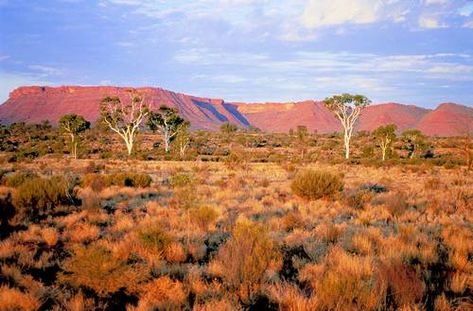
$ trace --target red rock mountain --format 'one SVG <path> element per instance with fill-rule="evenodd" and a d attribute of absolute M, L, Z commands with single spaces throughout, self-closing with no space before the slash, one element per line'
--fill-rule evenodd
<path fill-rule="evenodd" d="M 242 127 L 254 126 L 266 131 L 285 132 L 300 125 L 305 125 L 311 131 L 322 133 L 334 132 L 340 129 L 339 121 L 319 101 L 306 101 L 295 103 L 228 103 L 221 99 L 210 99 L 177 93 L 158 88 L 147 87 L 134 89 L 143 95 L 153 109 L 165 105 L 177 108 L 183 116 L 191 122 L 193 128 L 215 130 L 223 123 L 230 122 Z M 21 87 L 11 92 L 8 100 L 0 106 L 0 123 L 27 122 L 38 122 L 49 120 L 54 123 L 63 115 L 69 113 L 78 113 L 93 122 L 99 117 L 99 103 L 104 96 L 119 96 L 126 99 L 131 88 L 102 86 L 85 87 L 79 86 L 47 87 L 34 86 L 30 87 Z M 473 131 L 473 108 L 455 104 L 443 104 L 434 110 L 393 103 L 371 105 L 363 111 L 357 126 L 358 130 L 372 130 L 384 124 L 395 123 L 399 129 L 417 128 L 430 135 L 445 136 L 460 135 L 468 130 Z"/>

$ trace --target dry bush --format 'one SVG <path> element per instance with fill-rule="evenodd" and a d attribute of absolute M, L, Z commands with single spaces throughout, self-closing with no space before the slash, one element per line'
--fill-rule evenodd
<path fill-rule="evenodd" d="M 317 301 L 321 309 L 326 310 L 375 310 L 383 308 L 386 292 L 386 285 L 376 272 L 374 264 L 371 258 L 354 256 L 348 254 L 342 249 L 338 247 L 334 247 L 320 264 L 316 265 L 308 264 L 300 271 L 299 276 L 300 280 L 307 282 L 315 290 Z"/>
<path fill-rule="evenodd" d="M 142 311 L 147 310 L 183 310 L 187 303 L 187 299 L 188 295 L 186 290 L 181 282 L 172 280 L 168 277 L 164 276 L 149 282 L 141 286 L 139 290 L 140 295 L 140 299 L 137 307 L 129 307 L 128 310 Z"/>
<path fill-rule="evenodd" d="M 194 208 L 189 211 L 190 213 L 191 221 L 197 224 L 202 230 L 206 231 L 210 228 L 208 227 L 213 224 L 219 216 L 219 212 L 214 208 L 210 206 L 204 205 L 197 208 Z"/>
<path fill-rule="evenodd" d="M 388 194 L 385 198 L 385 199 L 384 203 L 387 209 L 391 214 L 392 216 L 396 217 L 400 216 L 405 213 L 405 212 L 409 207 L 408 200 L 408 196 L 403 192 L 393 192 L 395 193 Z"/>
<path fill-rule="evenodd" d="M 53 227 L 49 227 L 47 228 L 43 228 L 41 231 L 41 236 L 43 241 L 50 247 L 52 247 L 56 245 L 59 239 L 59 235 L 55 228 L 51 228 Z"/>
<path fill-rule="evenodd" d="M 309 297 L 304 293 L 297 287 L 289 283 L 282 283 L 270 287 L 268 290 L 269 291 L 269 295 L 272 299 L 272 300 L 277 302 L 281 310 L 294 311 L 301 311 L 318 310 L 319 308 L 316 297 Z"/>
<path fill-rule="evenodd" d="M 38 299 L 28 294 L 22 292 L 17 289 L 8 287 L 3 285 L 4 286 L 0 286 L 0 311 L 24 310 L 26 311 L 33 310 L 37 310 L 40 308 L 41 304 Z"/>
<path fill-rule="evenodd" d="M 213 300 L 200 304 L 194 305 L 193 310 L 194 311 L 216 311 L 214 310 L 223 311 L 236 311 L 242 310 L 244 309 L 239 306 L 235 303 L 230 301 L 226 298 L 223 298 L 219 300 Z"/>
<path fill-rule="evenodd" d="M 82 292 L 79 292 L 79 293 L 75 295 L 64 303 L 64 308 L 68 311 L 81 311 L 94 310 L 95 308 L 95 304 L 93 299 L 85 297 Z"/>
<path fill-rule="evenodd" d="M 241 299 L 247 302 L 251 301 L 259 290 L 262 283 L 264 283 L 267 270 L 272 269 L 279 269 L 278 265 L 281 258 L 275 244 L 268 234 L 267 230 L 261 225 L 246 221 L 242 221 L 236 225 L 232 234 L 232 238 L 221 247 L 213 263 L 220 267 L 221 276 L 226 284 L 230 289 L 238 291 Z"/>
<path fill-rule="evenodd" d="M 59 281 L 77 287 L 84 286 L 95 291 L 100 296 L 104 297 L 117 291 L 122 288 L 130 292 L 136 291 L 139 282 L 145 278 L 146 274 L 142 267 L 135 265 L 128 265 L 126 259 L 115 255 L 107 249 L 101 246 L 92 244 L 93 245 L 78 247 L 74 250 L 73 256 L 67 259 L 63 264 L 64 272 L 59 275 Z"/>
<path fill-rule="evenodd" d="M 420 278 L 417 272 L 411 267 L 399 262 L 388 262 L 382 264 L 380 267 L 380 274 L 388 285 L 395 303 L 399 307 L 413 305 L 419 302 L 422 298 L 426 287 L 424 283 Z"/>
<path fill-rule="evenodd" d="M 344 185 L 342 177 L 339 176 L 326 171 L 311 169 L 298 173 L 292 182 L 291 187 L 292 191 L 298 196 L 308 200 L 317 200 L 317 199 L 334 197 L 338 193 L 343 190 Z"/>

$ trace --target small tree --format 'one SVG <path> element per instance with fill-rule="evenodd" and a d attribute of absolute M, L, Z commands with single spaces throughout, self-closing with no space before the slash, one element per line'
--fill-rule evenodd
<path fill-rule="evenodd" d="M 101 113 L 103 122 L 113 131 L 119 135 L 124 141 L 127 147 L 128 155 L 131 155 L 134 144 L 135 137 L 143 120 L 148 114 L 148 108 L 144 101 L 144 99 L 135 94 L 130 93 L 130 101 L 124 102 L 118 97 L 110 97 L 108 96 L 103 99 L 101 103 Z"/>
<path fill-rule="evenodd" d="M 405 147 L 408 151 L 408 157 L 411 159 L 415 157 L 416 153 L 425 143 L 425 137 L 422 133 L 421 131 L 414 129 L 407 129 L 409 130 L 405 130 L 402 134 L 402 139 L 405 145 Z"/>
<path fill-rule="evenodd" d="M 304 158 L 305 153 L 306 149 L 308 133 L 307 127 L 302 125 L 298 125 L 300 126 L 297 126 L 297 132 L 296 130 L 298 146 L 300 150 L 301 154 L 301 157 Z"/>
<path fill-rule="evenodd" d="M 371 102 L 367 97 L 360 95 L 343 94 L 341 95 L 335 95 L 324 100 L 324 104 L 329 110 L 333 112 L 340 121 L 342 125 L 344 133 L 345 159 L 349 159 L 350 153 L 350 143 L 356 121 L 357 121 L 363 108 L 369 105 Z"/>
<path fill-rule="evenodd" d="M 473 137 L 472 133 L 468 132 L 464 135 L 465 136 L 460 137 L 460 142 L 459 140 L 458 145 L 465 158 L 465 163 L 467 167 L 468 172 L 469 171 L 473 169 Z"/>
<path fill-rule="evenodd" d="M 397 126 L 394 124 L 389 124 L 385 126 L 381 126 L 374 131 L 374 135 L 379 146 L 381 150 L 382 156 L 382 161 L 385 161 L 386 157 L 387 150 L 391 147 L 396 138 L 396 134 Z"/>
<path fill-rule="evenodd" d="M 181 117 L 180 117 L 177 110 L 163 105 L 155 112 L 150 112 L 147 123 L 148 127 L 154 132 L 158 131 L 163 137 L 165 152 L 168 153 L 170 149 L 170 145 L 171 141 L 177 134 L 179 127 L 187 121 Z"/>
<path fill-rule="evenodd" d="M 90 128 L 90 123 L 83 117 L 79 115 L 75 114 L 67 114 L 62 117 L 59 121 L 59 126 L 61 130 L 69 135 L 71 139 L 71 152 L 75 159 L 77 159 L 77 148 L 78 142 L 77 137 L 83 132 Z"/>
<path fill-rule="evenodd" d="M 175 139 L 175 142 L 179 151 L 180 158 L 184 158 L 185 154 L 186 151 L 191 142 L 189 130 L 190 123 L 186 121 L 187 122 L 184 122 L 178 127 L 177 132 Z"/>
<path fill-rule="evenodd" d="M 238 129 L 238 127 L 234 124 L 228 122 L 224 122 L 220 127 L 220 131 L 225 134 L 228 135 L 237 131 Z"/>

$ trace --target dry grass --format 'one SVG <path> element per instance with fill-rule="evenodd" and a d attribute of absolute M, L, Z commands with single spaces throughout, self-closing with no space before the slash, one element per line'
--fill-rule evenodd
<path fill-rule="evenodd" d="M 15 172 L 30 172 L 44 179 L 42 165 L 55 175 L 75 174 L 85 182 L 75 186 L 74 192 L 81 201 L 73 204 L 59 200 L 48 206 L 46 200 L 36 217 L 9 219 L 11 232 L 0 243 L 0 279 L 3 283 L 0 292 L 0 310 L 50 308 L 74 310 L 126 307 L 130 310 L 238 310 L 268 307 L 281 310 L 470 310 L 473 287 L 473 176 L 459 167 L 448 169 L 426 165 L 387 165 L 382 167 L 321 163 L 317 164 L 283 160 L 279 163 L 255 163 L 235 158 L 235 163 L 200 162 L 94 160 L 93 167 L 100 167 L 100 173 L 84 176 L 91 171 L 90 160 L 70 161 L 40 159 L 32 162 L 15 164 Z M 135 174 L 146 174 L 153 182 L 144 188 L 123 186 L 120 172 L 131 166 Z M 304 196 L 295 188 L 296 172 L 326 172 L 314 183 L 308 181 L 311 195 Z M 3 194 L 16 192 L 26 180 L 18 175 L 0 189 Z M 115 176 L 119 185 L 104 182 L 103 176 Z M 365 185 L 381 186 L 387 190 L 378 192 L 377 188 Z M 344 173 L 343 184 L 338 175 Z M 36 197 L 30 190 L 29 198 Z"/>

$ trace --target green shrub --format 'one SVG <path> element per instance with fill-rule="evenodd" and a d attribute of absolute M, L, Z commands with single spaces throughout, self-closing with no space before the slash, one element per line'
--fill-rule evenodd
<path fill-rule="evenodd" d="M 26 172 L 22 173 L 17 173 L 5 176 L 2 178 L 2 182 L 5 186 L 9 187 L 16 188 L 22 184 L 27 180 L 36 177 L 37 175 L 33 173 L 29 172 Z"/>
<path fill-rule="evenodd" d="M 332 197 L 343 190 L 344 185 L 342 177 L 326 171 L 310 169 L 297 174 L 292 183 L 291 186 L 292 191 L 299 197 L 309 200 L 313 200 Z"/>
<path fill-rule="evenodd" d="M 17 188 L 13 196 L 13 204 L 18 210 L 25 214 L 26 217 L 34 220 L 39 216 L 50 213 L 56 207 L 62 204 L 73 204 L 77 203 L 75 187 L 76 183 L 74 179 L 67 179 L 61 176 L 54 176 L 48 179 L 37 177 L 32 178 L 25 181 Z"/>
<path fill-rule="evenodd" d="M 140 243 L 145 247 L 151 250 L 161 253 L 165 251 L 174 240 L 172 236 L 167 233 L 159 228 L 153 227 L 152 228 L 148 228 L 140 230 L 137 236 Z"/>
<path fill-rule="evenodd" d="M 175 175 L 170 177 L 169 180 L 169 184 L 173 187 L 174 187 L 178 188 L 187 186 L 191 184 L 194 180 L 193 176 L 189 174 L 177 174 Z"/>

